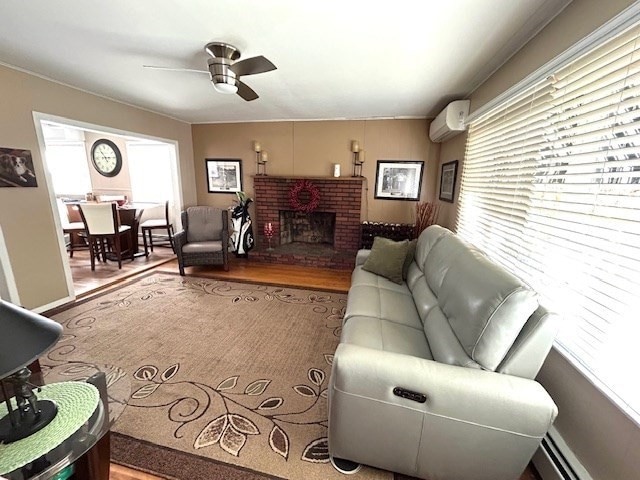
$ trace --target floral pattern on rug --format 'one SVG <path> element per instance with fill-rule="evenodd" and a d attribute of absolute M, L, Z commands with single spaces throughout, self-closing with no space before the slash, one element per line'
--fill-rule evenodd
<path fill-rule="evenodd" d="M 313 412 L 320 399 L 327 399 L 328 375 L 320 368 L 310 368 L 307 373 L 308 383 L 290 386 L 296 394 L 310 400 L 307 408 L 296 410 L 286 410 L 286 400 L 281 395 L 270 396 L 268 391 L 273 380 L 263 378 L 254 380 L 243 387 L 240 374 L 223 379 L 216 387 L 195 381 L 173 379 L 178 376 L 180 365 L 175 363 L 161 372 L 156 365 L 143 365 L 136 370 L 132 377 L 145 383 L 133 393 L 129 405 L 140 408 L 167 409 L 167 419 L 176 424 L 173 437 L 181 439 L 183 427 L 206 416 L 214 417 L 202 430 L 192 444 L 196 450 L 216 445 L 229 455 L 239 456 L 249 436 L 263 434 L 255 422 L 256 416 L 271 423 L 268 444 L 272 451 L 287 460 L 290 452 L 290 440 L 287 431 L 287 425 L 315 425 L 327 429 L 327 419 L 320 414 L 303 422 L 290 418 Z M 329 461 L 327 437 L 323 436 L 312 441 L 304 448 L 301 460 L 314 463 L 325 463 Z M 180 395 L 176 395 L 171 402 L 155 404 L 151 401 L 153 393 L 171 385 L 180 385 Z M 333 360 L 333 354 L 324 354 L 325 363 L 330 367 Z M 212 407 L 215 396 L 222 400 L 218 409 Z M 187 415 L 179 409 L 186 404 Z M 201 393 L 207 395 L 203 400 Z"/>

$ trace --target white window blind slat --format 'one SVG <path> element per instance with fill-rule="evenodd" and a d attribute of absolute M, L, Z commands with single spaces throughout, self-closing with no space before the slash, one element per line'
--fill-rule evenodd
<path fill-rule="evenodd" d="M 528 283 L 539 293 L 545 305 L 563 315 L 563 326 L 557 340 L 558 346 L 640 424 L 640 385 L 633 389 L 623 379 L 635 378 L 634 361 L 620 361 L 621 355 L 632 352 L 632 333 L 640 334 L 640 321 L 637 317 L 640 303 L 640 141 L 640 26 L 635 26 L 562 68 L 527 91 L 473 121 L 469 130 L 458 203 L 457 232 Z"/>

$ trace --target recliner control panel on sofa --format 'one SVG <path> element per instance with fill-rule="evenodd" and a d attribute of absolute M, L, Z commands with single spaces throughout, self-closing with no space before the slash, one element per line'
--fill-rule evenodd
<path fill-rule="evenodd" d="M 332 456 L 432 480 L 472 479 L 477 480 L 515 480 L 521 474 L 557 415 L 556 405 L 541 385 L 534 380 L 551 347 L 558 326 L 557 317 L 538 304 L 537 295 L 521 281 L 445 228 L 432 225 L 420 235 L 405 281 L 399 284 L 362 268 L 371 251 L 358 252 L 346 309 L 340 343 L 335 353 L 329 391 L 329 449 Z"/>

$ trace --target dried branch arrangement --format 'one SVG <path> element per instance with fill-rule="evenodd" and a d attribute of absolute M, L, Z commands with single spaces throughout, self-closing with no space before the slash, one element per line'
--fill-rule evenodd
<path fill-rule="evenodd" d="M 418 202 L 416 206 L 415 237 L 417 238 L 424 229 L 431 225 L 435 224 L 437 220 L 440 205 L 432 202 Z"/>

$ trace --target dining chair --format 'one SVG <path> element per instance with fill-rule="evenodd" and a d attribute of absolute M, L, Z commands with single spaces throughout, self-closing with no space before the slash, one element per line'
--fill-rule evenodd
<path fill-rule="evenodd" d="M 168 242 L 175 254 L 174 235 L 174 230 L 169 218 L 169 201 L 165 201 L 165 219 L 149 219 L 141 224 L 145 252 L 145 256 L 149 256 L 147 240 L 147 232 L 149 239 L 149 245 L 152 253 L 154 249 L 153 236 L 153 230 L 166 230 L 168 238 L 167 242 Z M 167 245 L 166 241 L 163 245 Z M 156 245 L 162 245 L 157 243 L 156 243 Z"/>
<path fill-rule="evenodd" d="M 69 243 L 67 244 L 67 248 L 70 258 L 73 258 L 74 251 L 87 249 L 88 245 L 86 241 L 86 232 L 84 223 L 79 212 L 79 208 L 77 204 L 62 203 L 59 207 L 60 215 L 62 223 L 63 233 L 69 235 Z"/>
<path fill-rule="evenodd" d="M 91 271 L 95 270 L 95 259 L 98 254 L 102 255 L 102 260 L 106 262 L 106 247 L 110 244 L 118 262 L 118 268 L 122 269 L 122 241 L 123 237 L 130 236 L 130 226 L 124 226 L 120 224 L 116 203 L 88 203 L 84 204 L 80 204 L 80 212 L 87 231 L 89 243 L 89 248 L 91 256 Z M 134 259 L 132 247 L 127 250 L 132 261 Z"/>

